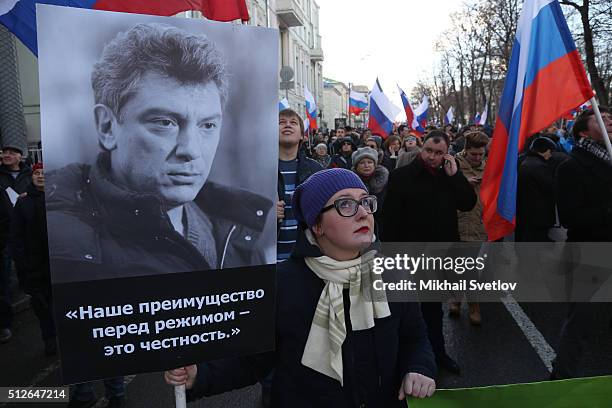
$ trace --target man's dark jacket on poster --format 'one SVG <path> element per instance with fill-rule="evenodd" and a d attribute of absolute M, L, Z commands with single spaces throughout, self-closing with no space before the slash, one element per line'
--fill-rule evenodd
<path fill-rule="evenodd" d="M 612 167 L 609 162 L 598 158 L 579 146 L 575 146 L 571 153 L 569 158 L 558 166 L 555 179 L 555 196 L 560 222 L 567 230 L 568 241 L 575 242 L 607 242 L 612 241 Z"/>
<path fill-rule="evenodd" d="M 390 175 L 384 205 L 382 211 L 382 241 L 389 242 L 454 242 L 459 241 L 457 211 L 469 211 L 475 206 L 477 199 L 474 190 L 458 168 L 456 175 L 448 176 L 443 168 L 432 170 L 428 169 L 420 156 L 408 165 L 394 170 Z"/>
<path fill-rule="evenodd" d="M 94 165 L 72 164 L 47 174 L 47 204 L 51 263 L 58 272 L 54 276 L 54 280 L 65 281 L 147 275 L 237 267 L 265 264 L 265 255 L 260 239 L 271 205 L 270 200 L 251 192 L 226 187 L 210 182 L 206 183 L 193 202 L 185 204 L 186 215 L 193 214 L 188 223 L 187 239 L 174 230 L 161 200 L 155 195 L 124 190 L 112 182 L 109 172 L 109 158 L 102 153 Z M 210 264 L 202 253 L 206 248 L 216 255 L 216 264 Z M 193 225 L 210 227 L 190 229 Z"/>
<path fill-rule="evenodd" d="M 31 184 L 27 190 L 27 195 L 18 199 L 12 215 L 9 248 L 11 256 L 15 263 L 18 273 L 20 284 L 26 293 L 31 293 L 37 292 L 50 293 L 50 279 L 45 202 L 45 193 L 38 190 Z"/>
<path fill-rule="evenodd" d="M 278 266 L 277 278 L 276 323 L 276 351 L 242 358 L 219 360 L 199 365 L 195 385 L 188 393 L 189 400 L 220 393 L 254 384 L 275 368 L 272 390 L 272 407 L 311 408 L 387 407 L 405 407 L 407 402 L 396 399 L 401 381 L 408 372 L 418 373 L 434 379 L 437 370 L 419 305 L 415 303 L 389 303 L 391 316 L 375 320 L 375 327 L 366 330 L 352 331 L 350 321 L 350 301 L 348 289 L 344 289 L 344 304 L 347 335 L 342 347 L 344 387 L 340 382 L 303 365 L 301 361 L 315 312 L 325 282 L 305 265 L 304 257 L 317 257 L 322 255 L 317 247 L 309 244 L 301 233 L 291 258 Z"/>
<path fill-rule="evenodd" d="M 529 151 L 519 166 L 517 188 L 516 221 L 515 240 L 527 242 L 544 242 L 551 241 L 548 237 L 548 230 L 554 226 L 556 221 L 553 187 L 553 177 L 554 167 L 537 152 Z"/>

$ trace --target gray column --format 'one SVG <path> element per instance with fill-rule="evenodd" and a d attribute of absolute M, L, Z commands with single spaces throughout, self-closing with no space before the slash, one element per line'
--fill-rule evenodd
<path fill-rule="evenodd" d="M 11 145 L 22 148 L 25 157 L 27 152 L 26 127 L 18 72 L 16 46 L 14 37 L 11 34 L 4 26 L 0 25 L 0 132 L 1 142 L 0 146 Z"/>

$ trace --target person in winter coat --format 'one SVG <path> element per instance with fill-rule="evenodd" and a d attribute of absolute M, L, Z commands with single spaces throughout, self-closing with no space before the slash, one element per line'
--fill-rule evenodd
<path fill-rule="evenodd" d="M 432 395 L 435 389 L 436 369 L 424 322 L 417 305 L 412 303 L 387 303 L 385 294 L 371 292 L 372 285 L 361 285 L 362 279 L 370 279 L 375 251 L 367 251 L 373 240 L 373 214 L 377 209 L 375 197 L 368 195 L 367 188 L 355 173 L 343 169 L 327 169 L 312 176 L 296 190 L 293 202 L 299 220 L 307 227 L 291 258 L 278 266 L 277 281 L 276 351 L 248 357 L 221 360 L 172 370 L 165 373 L 165 381 L 171 385 L 186 385 L 189 400 L 220 393 L 252 384 L 272 369 L 276 369 L 272 393 L 272 407 L 313 408 L 341 408 L 369 406 L 405 408 L 407 395 L 421 398 Z"/>
<path fill-rule="evenodd" d="M 551 242 L 547 231 L 555 225 L 555 204 L 553 194 L 553 167 L 548 163 L 556 146 L 554 142 L 548 138 L 541 136 L 533 140 L 529 149 L 519 167 L 517 187 L 516 222 L 515 238 L 516 242 Z"/>
<path fill-rule="evenodd" d="M 13 204 L 6 193 L 6 189 L 10 188 L 17 193 L 21 195 L 25 193 L 32 182 L 32 172 L 30 167 L 22 161 L 22 157 L 23 151 L 20 147 L 9 144 L 5 144 L 2 149 L 1 155 L 0 176 L 0 191 L 3 196 L 0 202 L 2 214 L 10 218 L 13 211 Z M 10 291 L 9 286 L 11 261 L 6 248 L 6 240 L 3 249 L 0 253 L 0 343 L 8 341 L 12 335 L 10 328 L 13 317 L 13 313 L 10 298 Z"/>
<path fill-rule="evenodd" d="M 290 203 L 296 187 L 307 179 L 314 173 L 323 169 L 319 162 L 309 158 L 299 150 L 303 133 L 303 121 L 297 112 L 290 109 L 286 109 L 279 112 L 279 155 L 277 192 L 278 190 L 277 213 L 278 224 L 277 247 L 277 262 L 281 262 L 287 259 L 291 253 L 297 237 L 297 221 L 294 216 Z"/>
<path fill-rule="evenodd" d="M 573 134 L 577 141 L 568 159 L 559 165 L 555 178 L 555 196 L 560 222 L 567 230 L 567 242 L 612 242 L 612 162 L 604 143 L 604 137 L 612 138 L 612 112 L 603 105 L 600 109 L 607 133 L 602 132 L 596 121 L 593 109 L 587 109 L 578 116 L 573 128 Z M 579 364 L 584 352 L 603 321 L 607 323 L 612 315 L 612 307 L 610 303 L 570 303 L 566 320 L 562 328 L 556 357 L 553 363 L 552 379 L 574 378 L 580 375 Z M 583 276 L 589 273 L 588 266 L 584 269 L 578 264 L 573 276 Z"/>
<path fill-rule="evenodd" d="M 382 138 L 378 136 L 372 136 L 366 140 L 366 147 L 369 147 L 377 151 L 378 155 L 378 163 L 381 164 L 384 156 L 384 152 L 381 148 L 382 144 Z"/>
<path fill-rule="evenodd" d="M 389 171 L 384 167 L 378 164 L 378 155 L 376 151 L 369 147 L 363 147 L 354 152 L 352 156 L 353 170 L 361 179 L 368 189 L 369 193 L 377 197 L 378 206 L 382 208 L 389 175 Z M 377 224 L 380 224 L 378 213 L 374 213 L 374 217 Z"/>
<path fill-rule="evenodd" d="M 327 145 L 324 143 L 319 143 L 315 148 L 315 154 L 313 158 L 316 161 L 324 168 L 328 167 L 331 161 L 331 157 L 327 152 Z"/>
<path fill-rule="evenodd" d="M 8 342 L 12 336 L 11 326 L 13 315 L 10 286 L 10 268 L 0 266 L 0 344 Z M 12 207 L 8 194 L 4 191 L 0 191 L 0 254 L 5 253 L 9 236 Z M 0 262 L 4 263 L 4 259 L 0 258 Z"/>
<path fill-rule="evenodd" d="M 25 292 L 31 296 L 31 306 L 38 319 L 47 357 L 56 354 L 57 350 L 55 325 L 52 313 L 51 284 L 48 249 L 43 167 L 42 163 L 38 163 L 33 166 L 32 183 L 28 188 L 25 195 L 18 200 L 13 211 L 9 249 L 17 269 L 20 285 Z"/>
<path fill-rule="evenodd" d="M 2 164 L 0 167 L 0 189 L 5 190 L 9 187 L 19 194 L 23 194 L 32 183 L 32 169 L 22 161 L 22 150 L 18 147 L 10 145 L 5 145 L 2 149 Z"/>
<path fill-rule="evenodd" d="M 337 141 L 339 153 L 333 155 L 330 163 L 328 168 L 343 168 L 349 170 L 352 168 L 352 164 L 351 159 L 352 154 L 355 149 L 355 145 L 350 137 L 345 137 Z"/>
<path fill-rule="evenodd" d="M 419 155 L 421 150 L 421 146 L 420 139 L 413 135 L 408 135 L 404 140 L 403 145 L 399 153 L 398 158 L 396 164 L 396 168 L 404 167 L 409 164 Z"/>
<path fill-rule="evenodd" d="M 488 136 L 482 132 L 470 132 L 465 135 L 465 148 L 455 156 L 459 169 L 464 175 L 476 193 L 477 198 L 477 202 L 473 209 L 469 211 L 457 211 L 460 240 L 463 242 L 483 242 L 487 241 L 487 236 L 482 217 L 482 204 L 479 197 L 479 192 L 486 163 L 485 156 L 485 149 L 488 143 Z M 468 297 L 469 319 L 471 324 L 476 325 L 480 325 L 482 321 L 479 302 L 473 301 Z M 454 317 L 458 317 L 460 314 L 461 299 L 457 297 L 449 301 L 449 314 Z M 462 293 L 457 296 L 463 296 Z"/>
<path fill-rule="evenodd" d="M 394 135 L 390 135 L 384 143 L 384 156 L 382 161 L 382 165 L 387 168 L 388 172 L 394 170 L 396 167 L 398 157 L 401 147 L 401 141 L 399 137 Z"/>
<path fill-rule="evenodd" d="M 449 142 L 446 133 L 435 130 L 426 135 L 421 153 L 412 163 L 395 171 L 390 174 L 382 215 L 381 238 L 382 242 L 459 242 L 457 211 L 470 211 L 476 204 L 477 198 L 473 188 L 459 169 L 453 156 L 448 154 Z M 421 305 L 438 366 L 456 374 L 460 374 L 460 366 L 446 353 L 442 324 L 443 317 L 442 306 L 440 302 L 421 303 Z M 402 217 L 403 214 L 418 214 L 418 216 Z"/>

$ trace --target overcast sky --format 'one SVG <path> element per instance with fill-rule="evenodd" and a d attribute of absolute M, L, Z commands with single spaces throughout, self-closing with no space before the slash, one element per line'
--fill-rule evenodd
<path fill-rule="evenodd" d="M 433 71 L 432 66 L 435 59 L 434 44 L 441 33 L 449 27 L 449 14 L 461 7 L 461 0 L 327 0 L 316 0 L 320 8 L 320 30 L 325 59 L 323 63 L 323 76 L 343 82 L 369 86 L 370 90 L 377 76 L 380 80 L 383 90 L 398 107 L 402 107 L 396 84 L 400 85 L 409 96 L 417 80 L 430 77 Z M 421 101 L 411 101 L 416 104 Z"/>

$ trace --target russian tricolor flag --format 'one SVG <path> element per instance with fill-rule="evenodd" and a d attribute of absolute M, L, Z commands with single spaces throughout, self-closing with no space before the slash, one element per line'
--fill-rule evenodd
<path fill-rule="evenodd" d="M 372 132 L 373 134 L 377 134 L 385 138 L 389 136 L 392 132 L 394 119 L 397 113 L 394 113 L 394 108 L 391 102 L 383 92 L 378 79 L 377 79 L 373 88 L 370 94 L 369 107 L 370 105 L 369 120 L 368 127 Z"/>
<path fill-rule="evenodd" d="M 427 123 L 428 97 L 425 95 L 420 105 L 415 109 L 412 106 L 407 96 L 403 90 L 398 86 L 400 92 L 400 96 L 402 101 L 407 118 L 407 123 L 413 130 L 418 136 L 422 136 L 425 131 L 425 127 Z"/>
<path fill-rule="evenodd" d="M 480 116 L 478 122 L 476 123 L 483 126 L 486 124 L 488 116 L 488 105 L 489 104 L 485 103 L 485 107 L 481 115 Z"/>
<path fill-rule="evenodd" d="M 446 125 L 451 125 L 454 119 L 454 113 L 452 105 L 448 110 L 444 118 L 444 124 Z"/>
<path fill-rule="evenodd" d="M 219 21 L 230 21 L 238 19 L 249 21 L 248 9 L 245 0 L 0 0 L 0 23 L 21 40 L 36 56 L 37 54 L 36 23 L 36 3 L 91 9 L 122 12 L 169 16 L 185 11 L 193 10 L 200 11 L 209 19 Z"/>
<path fill-rule="evenodd" d="M 367 108 L 368 104 L 367 94 L 351 90 L 349 96 L 349 114 L 353 114 L 356 116 L 360 115 L 363 110 Z"/>
<path fill-rule="evenodd" d="M 407 123 L 410 127 L 414 129 L 415 118 L 414 111 L 407 96 L 403 90 L 398 86 L 398 88 L 400 92 L 400 95 L 404 109 L 407 119 Z"/>
<path fill-rule="evenodd" d="M 425 133 L 424 132 L 427 125 L 427 120 L 429 104 L 429 100 L 427 95 L 425 95 L 421 103 L 414 111 L 416 117 L 416 121 L 419 127 L 418 129 L 414 128 L 421 133 Z"/>
<path fill-rule="evenodd" d="M 519 21 L 512 54 L 502 95 L 491 147 L 480 193 L 484 208 L 483 217 L 489 240 L 497 240 L 510 234 L 515 226 L 518 154 L 528 137 L 540 131 L 567 112 L 580 105 L 594 95 L 574 42 L 557 0 L 525 0 Z"/>
<path fill-rule="evenodd" d="M 279 105 L 278 106 L 280 111 L 291 108 L 289 102 L 285 96 L 284 98 L 279 101 Z"/>
<path fill-rule="evenodd" d="M 306 108 L 306 114 L 310 124 L 309 129 L 317 129 L 317 106 L 314 97 L 311 93 L 306 85 L 304 85 L 304 93 Z"/>

